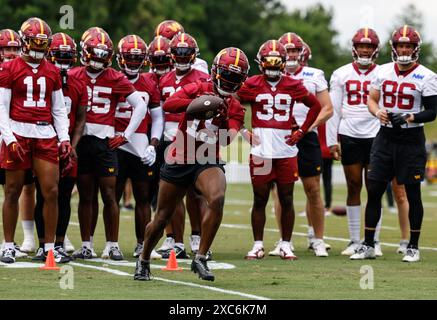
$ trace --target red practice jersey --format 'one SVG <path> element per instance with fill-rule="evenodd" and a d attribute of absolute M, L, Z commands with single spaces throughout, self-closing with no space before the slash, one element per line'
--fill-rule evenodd
<path fill-rule="evenodd" d="M 71 138 L 76 121 L 76 114 L 79 107 L 85 107 L 89 105 L 89 99 L 86 85 L 83 81 L 72 75 L 69 73 L 67 81 L 67 86 L 63 88 L 63 92 L 69 118 L 69 133 Z"/>
<path fill-rule="evenodd" d="M 20 56 L 13 60 L 2 64 L 0 75 L 0 87 L 11 89 L 10 119 L 20 122 L 36 124 L 38 122 L 47 122 L 53 125 L 53 120 L 51 111 L 52 107 L 52 93 L 61 89 L 62 87 L 59 71 L 55 66 L 43 59 L 38 67 L 34 68 L 24 61 Z"/>
<path fill-rule="evenodd" d="M 195 119 L 190 115 L 186 114 L 185 111 L 191 101 L 205 93 L 215 92 L 211 81 L 197 81 L 183 87 L 165 102 L 163 106 L 164 111 L 175 113 L 182 113 L 178 128 L 178 132 L 175 138 L 171 149 L 167 154 L 166 162 L 187 163 L 203 163 L 206 159 L 216 161 L 219 159 L 219 129 L 232 129 L 239 131 L 244 123 L 245 110 L 241 105 L 239 101 L 232 97 L 225 98 L 228 106 L 227 113 L 227 122 L 219 118 L 214 118 L 207 120 L 201 120 Z M 214 146 L 212 150 L 204 147 L 206 144 Z M 208 150 L 205 152 L 199 151 L 199 149 Z M 214 154 L 208 152 L 213 150 Z"/>
<path fill-rule="evenodd" d="M 142 73 L 137 80 L 133 84 L 135 88 L 140 94 L 143 97 L 147 95 L 149 96 L 149 106 L 159 106 L 160 102 L 160 94 L 157 85 L 156 80 L 156 76 L 151 73 Z M 115 117 L 115 131 L 120 132 L 124 132 L 128 125 L 131 117 L 133 109 L 126 100 L 125 98 L 118 103 L 116 112 Z M 150 117 L 149 108 L 148 112 L 145 117 L 136 131 L 136 133 L 142 133 L 147 134 Z"/>

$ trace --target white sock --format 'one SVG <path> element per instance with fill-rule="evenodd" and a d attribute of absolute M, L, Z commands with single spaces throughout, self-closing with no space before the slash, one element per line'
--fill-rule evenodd
<path fill-rule="evenodd" d="M 346 206 L 348 221 L 348 227 L 351 241 L 358 243 L 360 242 L 360 232 L 361 212 L 361 206 Z"/>
<path fill-rule="evenodd" d="M 54 250 L 54 243 L 45 243 L 44 246 L 44 251 L 47 252 L 51 250 Z"/>
<path fill-rule="evenodd" d="M 177 246 L 179 248 L 183 250 L 185 250 L 185 248 L 184 243 L 175 243 L 175 248 Z"/>
<path fill-rule="evenodd" d="M 283 248 L 290 249 L 291 245 L 290 241 L 281 241 L 281 248 Z"/>
<path fill-rule="evenodd" d="M 90 246 L 90 248 L 93 248 L 94 243 L 93 242 L 93 236 L 90 236 L 90 242 L 89 240 Z"/>
<path fill-rule="evenodd" d="M 382 214 L 383 210 L 381 208 L 381 216 L 379 221 L 376 227 L 376 228 L 374 236 L 374 240 L 375 242 L 379 242 L 380 240 L 380 234 L 382 222 Z"/>
<path fill-rule="evenodd" d="M 83 241 L 82 243 L 82 247 L 84 247 L 88 249 L 91 249 L 91 242 L 89 241 Z"/>
<path fill-rule="evenodd" d="M 307 235 L 308 233 L 308 238 L 314 238 L 315 234 L 313 226 L 308 226 L 308 231 Z"/>
<path fill-rule="evenodd" d="M 4 245 L 4 249 L 15 249 L 15 247 L 14 242 L 5 242 Z"/>
<path fill-rule="evenodd" d="M 118 249 L 119 245 L 118 242 L 107 242 L 108 245 L 109 243 L 109 247 L 117 247 Z"/>
<path fill-rule="evenodd" d="M 254 249 L 255 247 L 258 248 L 263 248 L 263 241 L 254 241 Z"/>
<path fill-rule="evenodd" d="M 34 220 L 22 220 L 22 226 L 24 235 L 24 239 L 27 240 L 34 241 Z"/>

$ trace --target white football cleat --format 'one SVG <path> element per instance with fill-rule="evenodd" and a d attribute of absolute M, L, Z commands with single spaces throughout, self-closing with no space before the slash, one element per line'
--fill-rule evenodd
<path fill-rule="evenodd" d="M 191 252 L 193 253 L 197 253 L 199 249 L 200 244 L 200 240 L 201 240 L 200 236 L 196 235 L 191 235 L 189 238 L 190 242 Z"/>
<path fill-rule="evenodd" d="M 264 248 L 260 247 L 254 246 L 252 250 L 249 251 L 245 257 L 246 260 L 252 260 L 263 259 L 265 255 L 265 253 Z"/>
<path fill-rule="evenodd" d="M 354 254 L 350 256 L 350 259 L 353 260 L 374 259 L 376 258 L 375 252 L 375 249 L 372 247 L 363 244 L 359 246 Z"/>
<path fill-rule="evenodd" d="M 26 253 L 34 253 L 35 251 L 35 243 L 34 239 L 26 238 L 23 241 L 22 245 L 20 247 L 20 251 Z"/>
<path fill-rule="evenodd" d="M 275 247 L 274 250 L 273 250 L 268 253 L 269 256 L 278 256 L 280 255 L 280 251 L 281 243 L 282 240 L 280 240 L 275 243 Z"/>
<path fill-rule="evenodd" d="M 381 246 L 379 241 L 374 243 L 375 247 L 374 246 L 375 251 L 375 255 L 376 257 L 380 257 L 384 255 L 383 254 L 382 251 Z"/>
<path fill-rule="evenodd" d="M 312 241 L 312 247 L 314 251 L 315 256 L 320 257 L 328 257 L 328 253 L 324 241 L 320 239 L 316 239 Z"/>
<path fill-rule="evenodd" d="M 402 260 L 404 262 L 416 262 L 420 261 L 420 253 L 419 249 L 409 248 L 408 248 L 405 255 Z"/>
<path fill-rule="evenodd" d="M 75 249 L 73 245 L 67 236 L 68 235 L 65 235 L 64 240 L 64 250 L 68 253 L 75 251 Z"/>
<path fill-rule="evenodd" d="M 154 260 L 158 260 L 162 259 L 162 256 L 161 255 L 157 253 L 155 249 L 153 249 L 150 256 L 150 259 Z"/>
<path fill-rule="evenodd" d="M 401 240 L 399 246 L 397 250 L 397 253 L 401 254 L 406 255 L 409 242 L 408 240 Z"/>
<path fill-rule="evenodd" d="M 95 248 L 92 248 L 90 249 L 91 253 L 91 257 L 93 258 L 97 258 L 98 257 L 94 249 Z"/>
<path fill-rule="evenodd" d="M 110 254 L 110 247 L 106 245 L 102 253 L 101 258 L 104 259 L 109 259 L 110 257 L 109 252 Z"/>
<path fill-rule="evenodd" d="M 173 249 L 175 245 L 175 241 L 174 238 L 168 237 L 164 240 L 164 241 L 162 245 L 159 249 L 155 250 L 158 251 L 156 252 L 162 255 L 163 253 L 167 253 L 172 249 Z"/>
<path fill-rule="evenodd" d="M 285 245 L 281 245 L 280 252 L 280 258 L 284 260 L 296 260 L 298 259 L 296 255 L 294 253 L 291 248 L 291 246 Z"/>
<path fill-rule="evenodd" d="M 359 246 L 360 248 L 360 243 L 351 241 L 348 245 L 346 249 L 341 252 L 341 255 L 349 256 L 353 255 L 358 248 Z"/>

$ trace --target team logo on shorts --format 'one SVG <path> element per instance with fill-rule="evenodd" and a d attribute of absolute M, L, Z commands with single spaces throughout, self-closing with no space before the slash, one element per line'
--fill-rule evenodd
<path fill-rule="evenodd" d="M 109 173 L 114 173 L 115 169 L 116 168 L 108 168 Z"/>
<path fill-rule="evenodd" d="M 414 179 L 417 180 L 421 179 L 421 175 L 416 175 L 415 174 Z"/>
<path fill-rule="evenodd" d="M 317 166 L 316 169 L 318 172 L 321 171 L 321 167 L 319 166 Z"/>

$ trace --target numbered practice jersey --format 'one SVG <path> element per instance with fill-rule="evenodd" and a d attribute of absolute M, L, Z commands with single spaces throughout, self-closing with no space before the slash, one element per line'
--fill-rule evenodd
<path fill-rule="evenodd" d="M 378 65 L 374 64 L 367 69 L 360 70 L 357 64 L 354 62 L 343 66 L 334 71 L 331 77 L 330 84 L 330 95 L 334 110 L 334 116 L 327 121 L 327 143 L 329 147 L 338 143 L 337 138 L 338 134 L 349 136 L 355 138 L 374 138 L 379 130 L 380 127 L 379 120 L 370 113 L 367 106 L 369 92 L 372 82 L 376 77 L 379 67 Z"/>
<path fill-rule="evenodd" d="M 160 96 L 155 75 L 150 73 L 141 73 L 138 77 L 131 80 L 130 81 L 134 86 L 137 91 L 148 105 L 148 106 L 153 107 L 159 106 L 160 102 Z M 149 145 L 147 134 L 149 130 L 150 116 L 150 107 L 148 111 L 141 123 L 130 139 L 130 143 L 125 144 L 119 147 L 120 149 L 131 153 L 140 157 L 144 156 L 146 149 Z M 133 110 L 132 106 L 123 98 L 118 103 L 115 116 L 115 130 L 120 133 L 124 132 L 129 124 Z"/>
<path fill-rule="evenodd" d="M 207 80 L 211 77 L 207 74 L 194 68 L 192 68 L 189 72 L 182 76 L 176 76 L 176 70 L 171 71 L 160 78 L 159 83 L 159 88 L 162 102 L 165 102 L 171 95 L 180 90 L 183 86 L 197 81 L 202 81 Z M 176 136 L 178 125 L 184 114 L 176 114 L 165 112 L 165 119 L 164 136 L 167 141 L 172 141 L 175 136 Z"/>
<path fill-rule="evenodd" d="M 419 64 L 415 64 L 412 68 L 404 72 L 400 71 L 396 63 L 388 63 L 380 67 L 375 78 L 370 86 L 380 92 L 379 108 L 385 108 L 388 112 L 399 113 L 419 113 L 422 109 L 422 97 L 432 96 L 437 95 L 437 75 L 429 69 Z M 408 123 L 402 126 L 404 128 L 423 126 L 423 124 L 413 123 Z M 391 123 L 385 126 L 391 127 Z"/>
<path fill-rule="evenodd" d="M 76 121 L 76 116 L 78 108 L 85 108 L 89 107 L 89 102 L 88 91 L 85 83 L 80 79 L 73 75 L 72 76 L 69 71 L 67 81 L 67 85 L 63 87 L 63 91 L 65 102 L 66 107 L 69 119 L 69 134 L 71 138 L 72 136 Z"/>
<path fill-rule="evenodd" d="M 108 67 L 96 76 L 87 72 L 85 67 L 78 67 L 71 70 L 71 74 L 85 82 L 90 100 L 90 103 L 87 111 L 84 135 L 92 135 L 102 139 L 114 136 L 115 114 L 118 102 L 135 92 L 134 87 L 124 74 Z"/>
<path fill-rule="evenodd" d="M 292 120 L 291 116 L 296 102 L 299 102 L 310 93 L 303 85 L 301 81 L 295 80 L 290 77 L 283 75 L 278 83 L 271 83 L 265 80 L 264 75 L 255 75 L 246 80 L 242 87 L 238 92 L 238 95 L 242 101 L 250 103 L 252 110 L 252 128 L 254 133 L 260 137 L 261 145 L 251 147 L 251 154 L 264 158 L 284 158 L 295 157 L 298 152 L 297 146 L 290 146 L 285 143 L 285 136 L 291 135 Z M 304 104 L 302 107 L 308 109 Z"/>
<path fill-rule="evenodd" d="M 316 96 L 318 93 L 328 89 L 328 85 L 322 70 L 306 66 L 301 66 L 292 74 L 286 74 L 296 80 L 301 80 L 308 91 Z M 307 114 L 309 110 L 304 104 L 300 103 L 296 103 L 293 109 L 293 115 L 298 125 L 301 126 L 304 122 L 306 118 Z M 317 129 L 315 127 L 312 131 L 317 133 Z"/>

